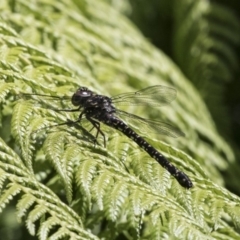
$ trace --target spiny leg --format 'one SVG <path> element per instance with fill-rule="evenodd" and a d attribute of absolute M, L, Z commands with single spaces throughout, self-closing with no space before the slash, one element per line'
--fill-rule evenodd
<path fill-rule="evenodd" d="M 70 112 L 75 112 L 80 111 L 80 108 L 76 108 L 78 109 L 55 109 L 53 110 L 59 112 L 57 111 L 61 112 L 59 111 Z"/>
<path fill-rule="evenodd" d="M 76 121 L 74 121 L 67 119 L 67 121 L 62 123 L 48 126 L 42 128 L 34 131 L 31 133 L 36 133 L 45 129 L 52 128 L 52 127 L 56 127 L 64 125 L 68 125 L 69 124 L 78 122 L 78 120 Z M 69 112 L 76 112 L 80 110 L 80 108 L 76 108 L 78 109 L 54 109 L 54 111 L 58 112 L 62 111 Z"/>
<path fill-rule="evenodd" d="M 90 131 L 94 128 L 98 129 L 97 130 L 97 132 L 95 137 L 97 140 L 99 133 L 102 135 L 104 142 L 104 146 L 106 149 L 106 143 L 105 134 L 101 131 L 100 127 L 100 123 L 97 121 L 89 117 L 86 117 L 87 119 L 88 120 L 92 123 L 93 127 Z"/>

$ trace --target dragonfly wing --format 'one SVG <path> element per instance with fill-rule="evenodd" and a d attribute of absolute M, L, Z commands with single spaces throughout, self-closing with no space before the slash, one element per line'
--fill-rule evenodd
<path fill-rule="evenodd" d="M 145 104 L 157 105 L 159 106 L 168 104 L 173 101 L 176 97 L 177 91 L 173 88 L 160 85 L 155 85 L 157 86 L 152 86 L 141 90 L 139 91 L 121 94 L 111 98 L 113 103 L 117 105 L 147 105 Z"/>
<path fill-rule="evenodd" d="M 22 93 L 23 92 L 19 93 L 19 97 L 21 98 L 32 99 L 36 98 L 41 100 L 42 99 L 56 100 L 58 101 L 69 100 L 72 98 L 68 96 L 56 96 L 52 95 L 40 94 Z"/>
<path fill-rule="evenodd" d="M 117 110 L 117 114 L 120 118 L 124 120 L 126 119 L 126 122 L 129 123 L 134 126 L 139 126 L 141 127 L 141 131 L 144 130 L 147 132 L 159 133 L 163 135 L 176 138 L 179 137 L 184 136 L 184 133 L 183 133 L 179 130 L 169 124 L 157 120 L 153 120 L 142 118 L 133 114 L 131 114 L 121 110 Z"/>
<path fill-rule="evenodd" d="M 42 109 L 43 108 L 54 110 L 58 110 L 59 108 L 63 108 L 63 106 L 68 106 L 71 101 L 71 97 L 67 96 L 57 96 L 41 94 L 35 94 L 23 93 L 19 93 L 18 97 L 20 98 L 18 99 L 28 100 L 33 102 L 37 105 L 36 106 L 40 105 Z"/>

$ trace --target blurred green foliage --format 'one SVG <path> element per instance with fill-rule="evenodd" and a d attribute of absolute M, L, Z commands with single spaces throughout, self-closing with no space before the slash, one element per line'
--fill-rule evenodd
<path fill-rule="evenodd" d="M 240 199 L 225 189 L 224 185 L 238 194 L 239 161 L 237 128 L 239 99 L 238 89 L 239 63 L 239 4 L 233 3 L 188 0 L 156 1 L 63 1 L 21 1 L 1 1 L 0 46 L 0 67 L 1 75 L 0 98 L 1 102 L 0 183 L 0 205 L 1 211 L 0 233 L 6 240 L 31 239 L 47 239 L 48 234 L 54 239 L 138 239 L 188 238 L 197 239 L 239 239 Z M 135 113 L 150 118 L 161 118 L 180 128 L 187 137 L 178 141 L 167 139 L 168 145 L 159 137 L 144 136 L 176 165 L 189 174 L 195 185 L 194 189 L 187 191 L 181 188 L 169 174 L 124 136 L 103 126 L 104 131 L 108 137 L 107 149 L 91 144 L 91 136 L 84 136 L 84 130 L 64 127 L 35 139 L 31 139 L 32 132 L 43 127 L 63 122 L 78 115 L 49 111 L 48 107 L 72 107 L 67 104 L 38 99 L 32 100 L 19 99 L 18 92 L 31 92 L 52 95 L 70 95 L 79 85 L 87 86 L 101 94 L 110 95 L 130 91 L 157 84 L 174 86 L 178 92 L 178 97 L 173 106 L 163 110 L 134 109 Z M 135 22 L 149 40 L 162 50 L 157 49 L 145 39 L 131 21 Z M 122 160 L 129 170 L 122 168 Z M 131 20 L 124 18 L 123 14 L 127 15 Z M 17 225 L 21 219 L 23 225 Z"/>

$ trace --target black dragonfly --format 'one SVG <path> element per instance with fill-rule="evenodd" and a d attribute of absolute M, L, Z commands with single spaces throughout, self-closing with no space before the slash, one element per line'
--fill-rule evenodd
<path fill-rule="evenodd" d="M 115 106 L 126 105 L 142 105 L 146 104 L 150 106 L 156 106 L 169 104 L 171 102 L 176 98 L 176 90 L 173 88 L 159 85 L 155 85 L 135 92 L 125 93 L 110 98 L 106 96 L 97 94 L 85 87 L 81 87 L 72 95 L 71 100 L 72 104 L 78 108 L 72 109 L 59 109 L 56 111 L 80 112 L 79 118 L 71 123 L 79 123 L 84 116 L 97 130 L 96 137 L 97 140 L 99 134 L 102 135 L 104 142 L 104 146 L 106 146 L 105 136 L 100 127 L 100 123 L 102 123 L 120 131 L 139 145 L 143 149 L 173 176 L 174 176 L 181 186 L 188 188 L 194 187 L 189 177 L 183 172 L 178 169 L 172 164 L 159 152 L 125 123 L 121 118 L 127 118 L 134 121 L 137 125 L 144 126 L 155 129 L 158 133 L 166 135 L 166 136 L 175 137 L 183 136 L 184 134 L 170 125 L 156 120 L 151 120 L 143 118 L 116 108 Z M 61 97 L 38 94 L 23 94 L 26 95 L 35 95 L 53 98 L 61 100 Z M 62 97 L 65 99 L 69 99 L 69 97 Z M 57 124 L 60 125 L 67 124 L 69 123 Z"/>

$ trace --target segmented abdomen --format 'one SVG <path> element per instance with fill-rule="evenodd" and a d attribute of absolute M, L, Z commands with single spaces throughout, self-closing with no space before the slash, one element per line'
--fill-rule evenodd
<path fill-rule="evenodd" d="M 179 183 L 181 185 L 186 188 L 191 188 L 193 185 L 191 181 L 187 175 L 181 171 L 179 170 L 173 165 L 159 152 L 153 147 L 144 139 L 129 127 L 122 121 L 115 117 L 109 119 L 109 118 L 102 122 L 107 125 L 120 131 L 128 137 L 134 141 L 143 149 L 153 158 L 164 168 L 173 176 L 174 176 Z"/>

